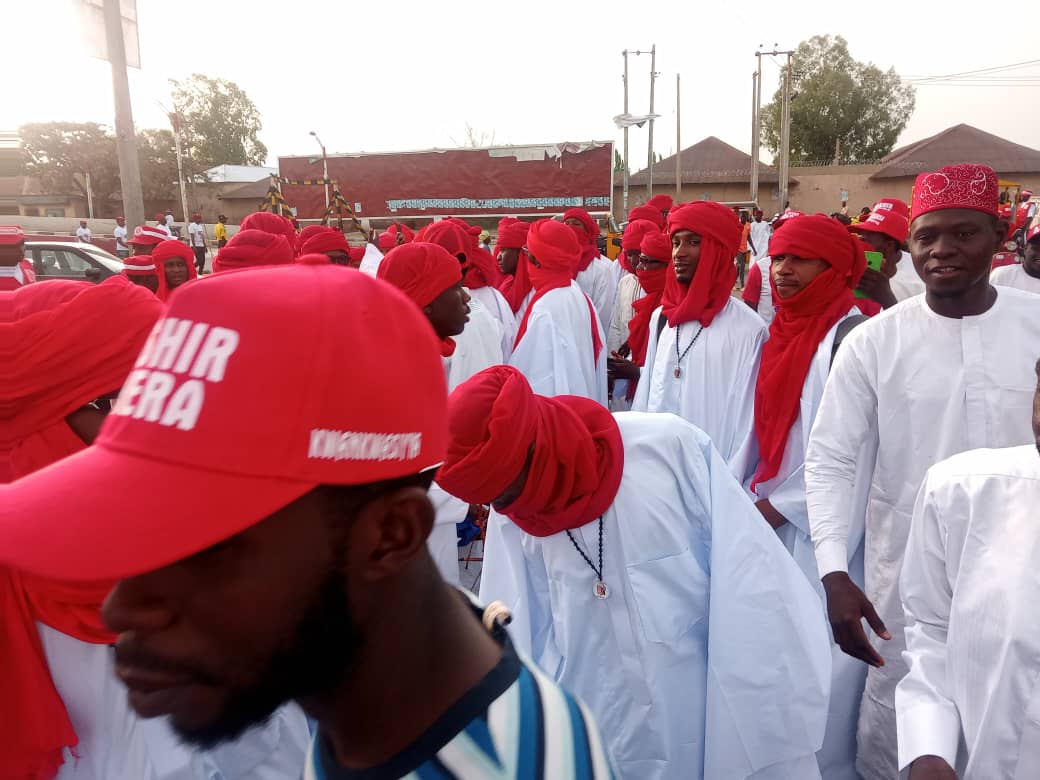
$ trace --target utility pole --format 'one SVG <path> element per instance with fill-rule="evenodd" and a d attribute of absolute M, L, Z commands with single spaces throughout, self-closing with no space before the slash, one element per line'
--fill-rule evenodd
<path fill-rule="evenodd" d="M 651 117 L 648 124 L 648 169 L 647 200 L 653 197 L 654 177 L 654 120 L 652 116 L 654 112 L 654 105 L 656 73 L 656 45 L 652 44 L 651 53 L 650 83 L 649 104 L 649 113 Z"/>
<path fill-rule="evenodd" d="M 755 55 L 757 59 L 757 72 L 753 73 L 752 139 L 752 165 L 750 185 L 750 200 L 758 204 L 759 194 L 759 167 L 761 128 L 761 98 L 762 72 L 761 51 L 756 51 Z"/>
<path fill-rule="evenodd" d="M 626 219 L 629 209 L 629 126 L 626 124 L 623 131 L 623 211 Z M 628 86 L 629 86 L 628 67 L 628 51 L 627 49 L 622 52 L 624 61 L 624 72 L 623 76 L 624 94 L 624 103 L 623 110 L 625 115 L 628 115 L 629 109 Z"/>
<path fill-rule="evenodd" d="M 681 117 L 680 102 L 681 98 L 680 81 L 680 75 L 676 73 L 676 159 L 675 168 L 676 190 L 675 198 L 677 203 L 682 200 L 682 175 L 681 152 L 682 148 L 681 143 Z"/>
<path fill-rule="evenodd" d="M 313 136 L 320 146 L 322 152 L 323 174 L 323 186 L 325 198 L 325 203 L 326 213 L 328 212 L 330 205 L 329 178 L 327 159 L 326 148 L 318 136 L 315 131 L 309 131 L 309 135 Z"/>
<path fill-rule="evenodd" d="M 93 195 L 91 179 L 91 175 L 88 171 L 85 175 L 85 181 L 87 200 L 88 218 L 92 219 L 94 218 Z"/>
<path fill-rule="evenodd" d="M 120 176 L 123 211 L 128 228 L 132 231 L 134 227 L 144 224 L 144 208 L 139 163 L 129 90 L 126 57 L 119 0 L 105 0 L 103 5 L 107 52 L 112 71 L 115 114 L 116 146 Z"/>
<path fill-rule="evenodd" d="M 169 116 L 174 132 L 176 156 L 177 160 L 178 180 L 183 217 L 186 224 L 189 220 L 186 187 L 182 161 L 183 155 L 182 151 L 180 118 L 178 113 L 172 111 Z"/>
<path fill-rule="evenodd" d="M 790 121 L 792 90 L 792 79 L 793 75 L 792 60 L 793 52 L 788 51 L 784 82 L 782 116 L 779 181 L 780 209 L 784 209 L 788 202 L 790 155 Z"/>

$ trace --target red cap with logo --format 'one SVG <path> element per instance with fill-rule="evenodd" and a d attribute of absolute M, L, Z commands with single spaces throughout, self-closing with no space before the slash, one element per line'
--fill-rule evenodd
<path fill-rule="evenodd" d="M 888 236 L 901 243 L 906 241 L 909 236 L 909 209 L 906 203 L 898 199 L 887 198 L 878 201 L 868 216 L 859 223 L 848 227 L 850 231 L 859 233 L 868 232 L 879 233 Z"/>
<path fill-rule="evenodd" d="M 121 578 L 165 566 L 239 533 L 322 484 L 360 485 L 419 473 L 442 462 L 446 445 L 446 382 L 438 342 L 421 310 L 393 286 L 342 266 L 297 264 L 229 272 L 177 290 L 164 317 L 154 327 L 94 445 L 4 488 L 0 521 L 0 561 L 20 569 L 61 580 Z"/>
<path fill-rule="evenodd" d="M 151 226 L 143 225 L 135 227 L 133 236 L 127 243 L 140 245 L 153 246 L 161 242 L 170 239 L 169 234 L 164 230 Z"/>
<path fill-rule="evenodd" d="M 942 167 L 938 172 L 920 174 L 915 181 L 913 193 L 912 220 L 933 211 L 948 209 L 965 209 L 974 210 L 997 216 L 999 211 L 999 189 L 997 175 L 991 167 L 979 164 L 960 164 Z"/>

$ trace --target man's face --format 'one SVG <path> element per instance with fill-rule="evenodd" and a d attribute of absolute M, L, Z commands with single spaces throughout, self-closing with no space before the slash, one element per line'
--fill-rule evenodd
<path fill-rule="evenodd" d="M 497 257 L 497 261 L 500 269 L 504 274 L 511 275 L 515 274 L 519 259 L 520 250 L 517 248 L 512 248 L 506 249 L 504 248 L 499 250 Z"/>
<path fill-rule="evenodd" d="M 442 339 L 456 336 L 462 333 L 466 324 L 469 320 L 469 305 L 470 297 L 463 287 L 463 282 L 461 281 L 443 292 L 430 304 L 424 310 L 436 333 Z"/>
<path fill-rule="evenodd" d="M 571 217 L 572 218 L 565 219 L 563 223 L 579 231 L 583 234 L 587 233 L 586 232 L 586 228 L 583 222 L 577 218 Z"/>
<path fill-rule="evenodd" d="M 755 213 L 754 218 L 755 222 L 761 222 L 762 220 L 763 215 L 760 213 Z"/>
<path fill-rule="evenodd" d="M 165 260 L 165 275 L 168 288 L 172 290 L 186 282 L 188 278 L 188 269 L 186 259 L 179 257 L 173 257 Z"/>
<path fill-rule="evenodd" d="M 955 298 L 961 296 L 974 287 L 987 284 L 993 254 L 997 252 L 1003 239 L 995 218 L 985 213 L 968 209 L 945 209 L 924 214 L 913 221 L 910 238 L 910 250 L 915 267 L 929 294 L 943 298 Z"/>
<path fill-rule="evenodd" d="M 634 268 L 639 264 L 641 256 L 641 251 L 638 249 L 629 249 L 624 251 L 625 254 L 630 266 Z"/>
<path fill-rule="evenodd" d="M 201 217 L 193 217 L 193 222 L 196 224 L 200 224 L 201 222 Z"/>
<path fill-rule="evenodd" d="M 672 245 L 673 249 L 672 260 L 677 279 L 682 284 L 690 284 L 695 274 L 699 260 L 701 248 L 701 236 L 689 230 L 678 230 L 672 237 Z"/>
<path fill-rule="evenodd" d="M 349 255 L 347 252 L 340 250 L 334 250 L 325 253 L 333 264 L 347 266 L 351 265 Z"/>
<path fill-rule="evenodd" d="M 25 257 L 24 247 L 24 243 L 12 245 L 0 245 L 0 266 L 9 267 L 17 266 Z"/>
<path fill-rule="evenodd" d="M 227 220 L 227 216 L 222 216 L 217 220 L 222 224 L 226 224 Z"/>
<path fill-rule="evenodd" d="M 640 255 L 637 262 L 633 267 L 641 271 L 652 271 L 661 269 L 667 267 L 667 261 L 655 259 L 645 255 Z"/>
<path fill-rule="evenodd" d="M 1026 243 L 1024 250 L 1023 269 L 1029 275 L 1035 277 L 1040 278 L 1040 234 L 1030 241 Z"/>
<path fill-rule="evenodd" d="M 858 235 L 872 250 L 881 253 L 885 259 L 881 270 L 889 277 L 893 276 L 896 270 L 896 265 L 901 255 L 901 250 L 895 240 L 882 233 L 871 231 L 862 231 Z"/>
<path fill-rule="evenodd" d="M 821 273 L 830 266 L 825 260 L 817 258 L 808 259 L 789 254 L 776 256 L 771 258 L 771 271 L 773 282 L 780 298 L 785 299 L 792 297 L 805 288 Z"/>
<path fill-rule="evenodd" d="M 157 293 L 159 285 L 159 280 L 157 275 L 153 274 L 142 275 L 140 274 L 132 274 L 127 277 L 132 283 L 148 288 L 153 293 Z"/>
<path fill-rule="evenodd" d="M 144 718 L 169 715 L 171 724 L 184 741 L 206 748 L 235 737 L 251 725 L 262 721 L 284 702 L 334 690 L 348 672 L 362 642 L 347 589 L 349 521 L 331 522 L 331 495 L 318 488 L 238 535 L 161 569 L 119 581 L 104 603 L 102 617 L 111 630 L 119 634 L 115 647 L 115 672 L 128 688 L 131 707 Z"/>

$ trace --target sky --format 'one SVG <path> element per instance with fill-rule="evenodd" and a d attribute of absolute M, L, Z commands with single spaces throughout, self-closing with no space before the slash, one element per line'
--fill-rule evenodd
<path fill-rule="evenodd" d="M 261 113 L 270 165 L 281 155 L 312 154 L 319 148 L 309 131 L 316 131 L 330 153 L 404 150 L 465 145 L 468 127 L 485 143 L 522 144 L 594 140 L 622 140 L 611 119 L 623 108 L 622 50 L 657 50 L 655 150 L 666 157 L 676 150 L 676 73 L 681 74 L 682 148 L 712 135 L 750 152 L 752 84 L 756 48 L 785 50 L 816 34 L 841 34 L 854 57 L 911 78 L 949 74 L 1031 60 L 1027 45 L 1015 46 L 1005 15 L 972 13 L 965 24 L 966 0 L 943 4 L 904 3 L 897 13 L 851 12 L 857 6 L 802 0 L 794 13 L 777 13 L 777 4 L 751 0 L 738 4 L 702 3 L 679 6 L 599 0 L 595 5 L 528 0 L 518 3 L 446 0 L 436 3 L 409 0 L 360 6 L 332 0 L 293 0 L 289 4 L 248 0 L 137 0 L 142 67 L 129 72 L 136 127 L 167 127 L 163 106 L 171 106 L 168 78 L 182 79 L 194 72 L 234 80 L 250 95 Z M 113 125 L 110 65 L 84 55 L 77 0 L 2 1 L 6 31 L 15 30 L 5 47 L 9 67 L 8 97 L 0 108 L 0 132 L 33 121 L 91 121 Z M 970 83 L 919 85 L 916 108 L 899 142 L 902 146 L 962 121 L 1033 148 L 1040 148 L 1040 129 L 1035 107 L 1040 86 L 1040 64 Z M 650 57 L 630 56 L 630 113 L 649 112 Z M 646 167 L 647 130 L 630 131 L 631 170 Z M 764 58 L 764 103 L 778 85 L 780 58 Z"/>

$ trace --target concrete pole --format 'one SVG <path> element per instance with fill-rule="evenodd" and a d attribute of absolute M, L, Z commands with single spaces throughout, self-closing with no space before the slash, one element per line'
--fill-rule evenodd
<path fill-rule="evenodd" d="M 189 220 L 188 205 L 182 159 L 182 150 L 179 115 L 173 114 L 171 118 L 174 130 L 175 146 L 177 162 L 179 190 L 180 194 L 183 217 L 186 224 Z"/>
<path fill-rule="evenodd" d="M 761 129 L 761 119 L 760 115 L 761 105 L 761 93 L 762 77 L 761 52 L 756 51 L 757 65 L 757 72 L 753 73 L 752 137 L 751 153 L 752 163 L 750 186 L 750 199 L 757 204 L 759 197 L 759 164 Z"/>
<path fill-rule="evenodd" d="M 93 195 L 91 179 L 91 175 L 88 171 L 85 175 L 85 183 L 87 194 L 87 200 L 88 218 L 92 219 L 94 218 Z"/>
<path fill-rule="evenodd" d="M 132 232 L 134 227 L 145 224 L 139 163 L 129 90 L 125 49 L 119 0 L 104 0 L 103 6 L 108 57 L 112 71 L 115 114 L 116 145 L 120 176 L 123 211 L 128 229 Z"/>
<path fill-rule="evenodd" d="M 654 120 L 652 116 L 654 112 L 655 83 L 656 79 L 656 45 L 653 44 L 651 50 L 651 60 L 649 110 L 650 115 L 648 131 L 648 169 L 647 200 L 653 197 L 654 181 Z"/>
<path fill-rule="evenodd" d="M 780 209 L 783 210 L 788 201 L 790 154 L 790 108 L 792 85 L 792 76 L 791 55 L 789 52 L 787 68 L 784 73 L 783 89 L 782 93 L 780 154 L 779 181 Z"/>
<path fill-rule="evenodd" d="M 622 174 L 623 184 L 623 207 L 624 217 L 626 220 L 629 209 L 629 128 L 627 123 L 623 130 L 623 170 Z M 629 53 L 627 49 L 622 52 L 624 61 L 624 73 L 623 77 L 624 95 L 624 100 L 623 111 L 626 116 L 629 110 L 628 87 L 629 88 L 628 65 L 628 57 Z"/>
<path fill-rule="evenodd" d="M 680 74 L 676 74 L 676 159 L 675 168 L 676 190 L 675 199 L 677 203 L 681 201 L 682 195 L 681 132 L 681 114 L 680 103 L 681 99 L 680 80 Z"/>

